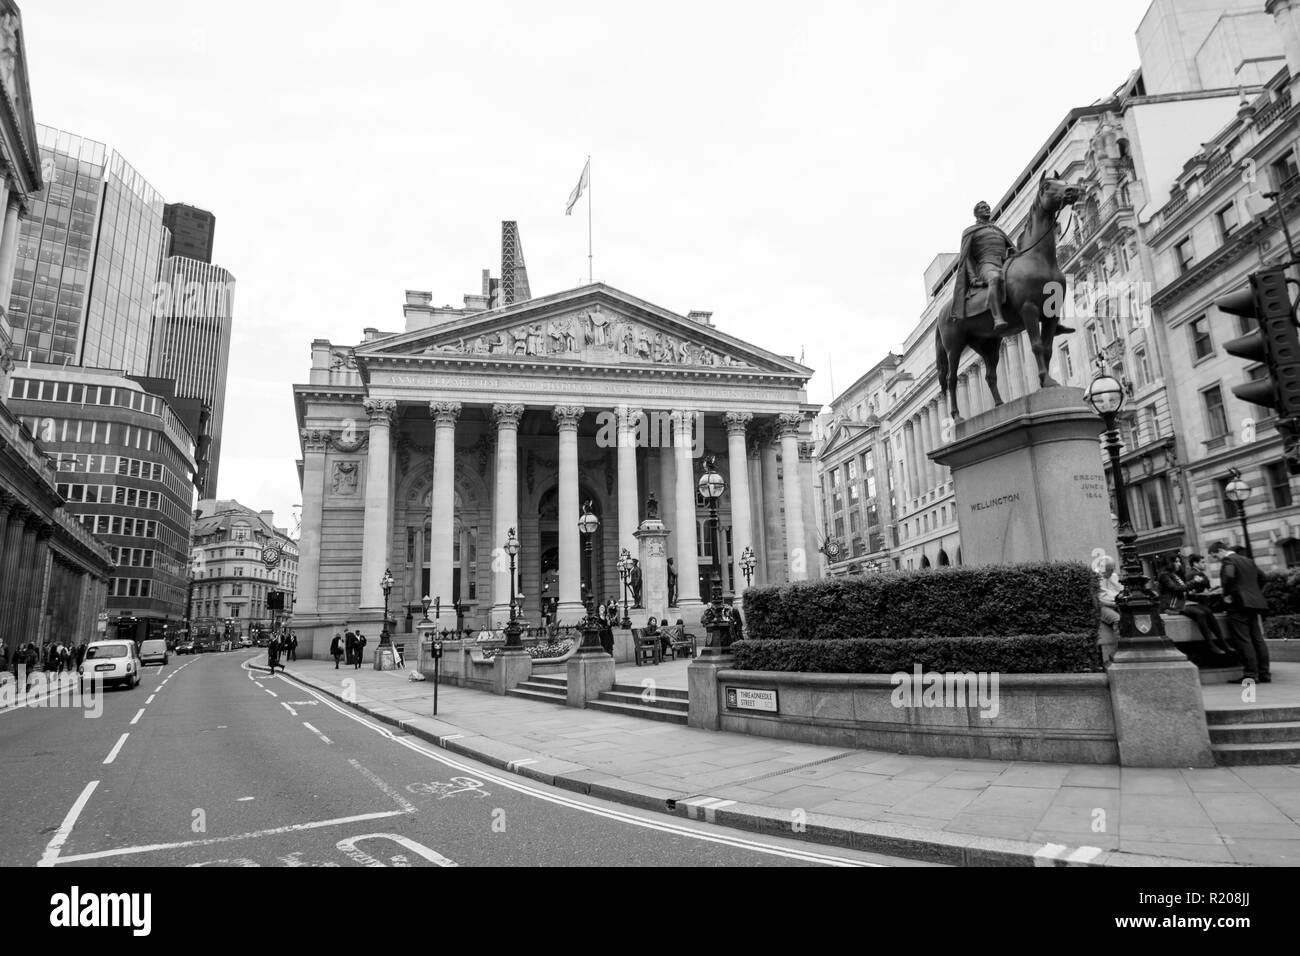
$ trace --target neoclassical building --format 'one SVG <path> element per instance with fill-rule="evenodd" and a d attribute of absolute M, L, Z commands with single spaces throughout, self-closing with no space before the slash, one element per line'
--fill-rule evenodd
<path fill-rule="evenodd" d="M 399 635 L 424 594 L 439 599 L 444 627 L 455 627 L 453 604 L 459 603 L 466 627 L 498 624 L 508 617 L 512 587 L 504 544 L 512 527 L 521 540 L 514 591 L 525 620 L 538 623 L 543 607 L 553 607 L 561 622 L 577 622 L 585 597 L 623 599 L 617 564 L 622 548 L 638 554 L 636 533 L 651 494 L 670 533 L 667 549 L 678 574 L 678 602 L 670 613 L 693 623 L 707 598 L 716 548 L 725 593 L 739 593 L 747 586 L 739 561 L 747 546 L 757 555 L 754 585 L 816 577 L 817 534 L 810 420 L 817 410 L 805 397 L 811 369 L 719 331 L 706 311 L 679 315 L 600 283 L 521 302 L 498 292 L 511 284 L 485 278 L 483 295 L 465 296 L 465 308 L 433 307 L 430 293 L 407 292 L 403 333 L 366 331 L 364 343 L 349 348 L 316 340 L 309 383 L 293 387 L 301 439 L 302 518 L 298 592 L 293 621 L 301 642 L 314 637 L 318 657 L 344 622 L 362 626 L 374 648 L 381 626 L 385 569 L 394 577 L 388 608 Z M 718 507 L 717 538 L 696 485 L 709 455 L 727 484 Z M 577 524 L 588 503 L 600 526 L 585 542 Z"/>

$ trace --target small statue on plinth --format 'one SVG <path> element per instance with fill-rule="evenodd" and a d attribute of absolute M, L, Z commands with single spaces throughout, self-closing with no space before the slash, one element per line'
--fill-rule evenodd
<path fill-rule="evenodd" d="M 678 575 L 674 565 L 674 559 L 670 556 L 667 560 L 668 590 L 668 607 L 677 607 L 678 591 Z"/>
<path fill-rule="evenodd" d="M 642 577 L 642 573 L 638 559 L 633 559 L 633 565 L 630 577 L 630 584 L 634 601 L 633 606 L 636 608 L 642 608 L 642 590 L 643 586 Z"/>
<path fill-rule="evenodd" d="M 650 521 L 655 521 L 659 520 L 659 505 L 656 495 L 653 491 L 650 492 L 646 503 L 645 512 L 645 520 Z"/>

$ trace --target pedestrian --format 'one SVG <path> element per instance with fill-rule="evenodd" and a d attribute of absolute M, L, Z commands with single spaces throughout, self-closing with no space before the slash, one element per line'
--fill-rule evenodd
<path fill-rule="evenodd" d="M 351 667 L 354 663 L 356 644 L 356 634 L 345 624 L 344 644 L 345 646 L 345 663 Z"/>
<path fill-rule="evenodd" d="M 1244 661 L 1242 683 L 1248 682 L 1271 683 L 1269 654 L 1262 632 L 1262 614 L 1268 610 L 1268 603 L 1259 586 L 1259 570 L 1253 560 L 1237 553 L 1224 541 L 1217 541 L 1209 547 L 1210 557 L 1221 562 L 1220 577 L 1228 625 L 1235 648 Z"/>
<path fill-rule="evenodd" d="M 268 643 L 268 665 L 273 675 L 276 666 L 279 662 L 279 656 L 281 648 L 279 635 L 272 635 L 271 639 Z"/>
<path fill-rule="evenodd" d="M 607 606 L 601 605 L 598 609 L 597 616 L 600 623 L 599 636 L 601 645 L 605 652 L 612 656 L 614 652 L 614 640 Z"/>
<path fill-rule="evenodd" d="M 344 640 L 342 636 L 336 632 L 330 646 L 330 653 L 333 657 L 335 662 L 335 668 L 339 670 L 340 661 L 344 653 Z"/>
<path fill-rule="evenodd" d="M 296 662 L 296 649 L 298 642 L 295 631 L 290 630 L 288 633 L 288 648 L 287 659 Z"/>
<path fill-rule="evenodd" d="M 1116 597 L 1122 590 L 1122 586 L 1115 579 L 1116 564 L 1113 558 L 1107 556 L 1102 558 L 1098 571 L 1098 598 L 1100 605 L 1100 618 L 1102 626 L 1099 630 L 1098 642 L 1101 652 L 1103 664 L 1109 663 L 1118 650 L 1118 627 L 1120 616 L 1116 604 Z"/>
<path fill-rule="evenodd" d="M 358 630 L 356 637 L 356 648 L 354 665 L 355 669 L 359 669 L 362 665 L 364 649 L 368 639 Z"/>
<path fill-rule="evenodd" d="M 1225 642 L 1212 612 L 1208 607 L 1188 599 L 1193 587 L 1187 580 L 1189 576 L 1181 555 L 1176 553 L 1162 560 L 1158 580 L 1161 593 L 1160 612 L 1180 614 L 1193 620 L 1207 646 L 1216 653 L 1226 655 L 1231 653 Z"/>

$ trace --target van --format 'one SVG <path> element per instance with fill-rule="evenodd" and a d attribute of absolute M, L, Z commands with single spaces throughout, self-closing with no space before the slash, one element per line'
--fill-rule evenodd
<path fill-rule="evenodd" d="M 169 657 L 165 640 L 159 639 L 143 641 L 140 646 L 139 657 L 142 664 L 156 663 L 167 664 Z"/>

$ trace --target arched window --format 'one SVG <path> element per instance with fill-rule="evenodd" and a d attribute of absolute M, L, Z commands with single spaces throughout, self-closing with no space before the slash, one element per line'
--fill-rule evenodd
<path fill-rule="evenodd" d="M 939 566 L 944 567 L 949 566 L 950 562 L 946 551 L 941 549 L 938 556 L 938 560 Z"/>
<path fill-rule="evenodd" d="M 931 568 L 931 563 L 928 556 L 923 556 L 921 562 L 921 569 L 927 569 Z"/>

